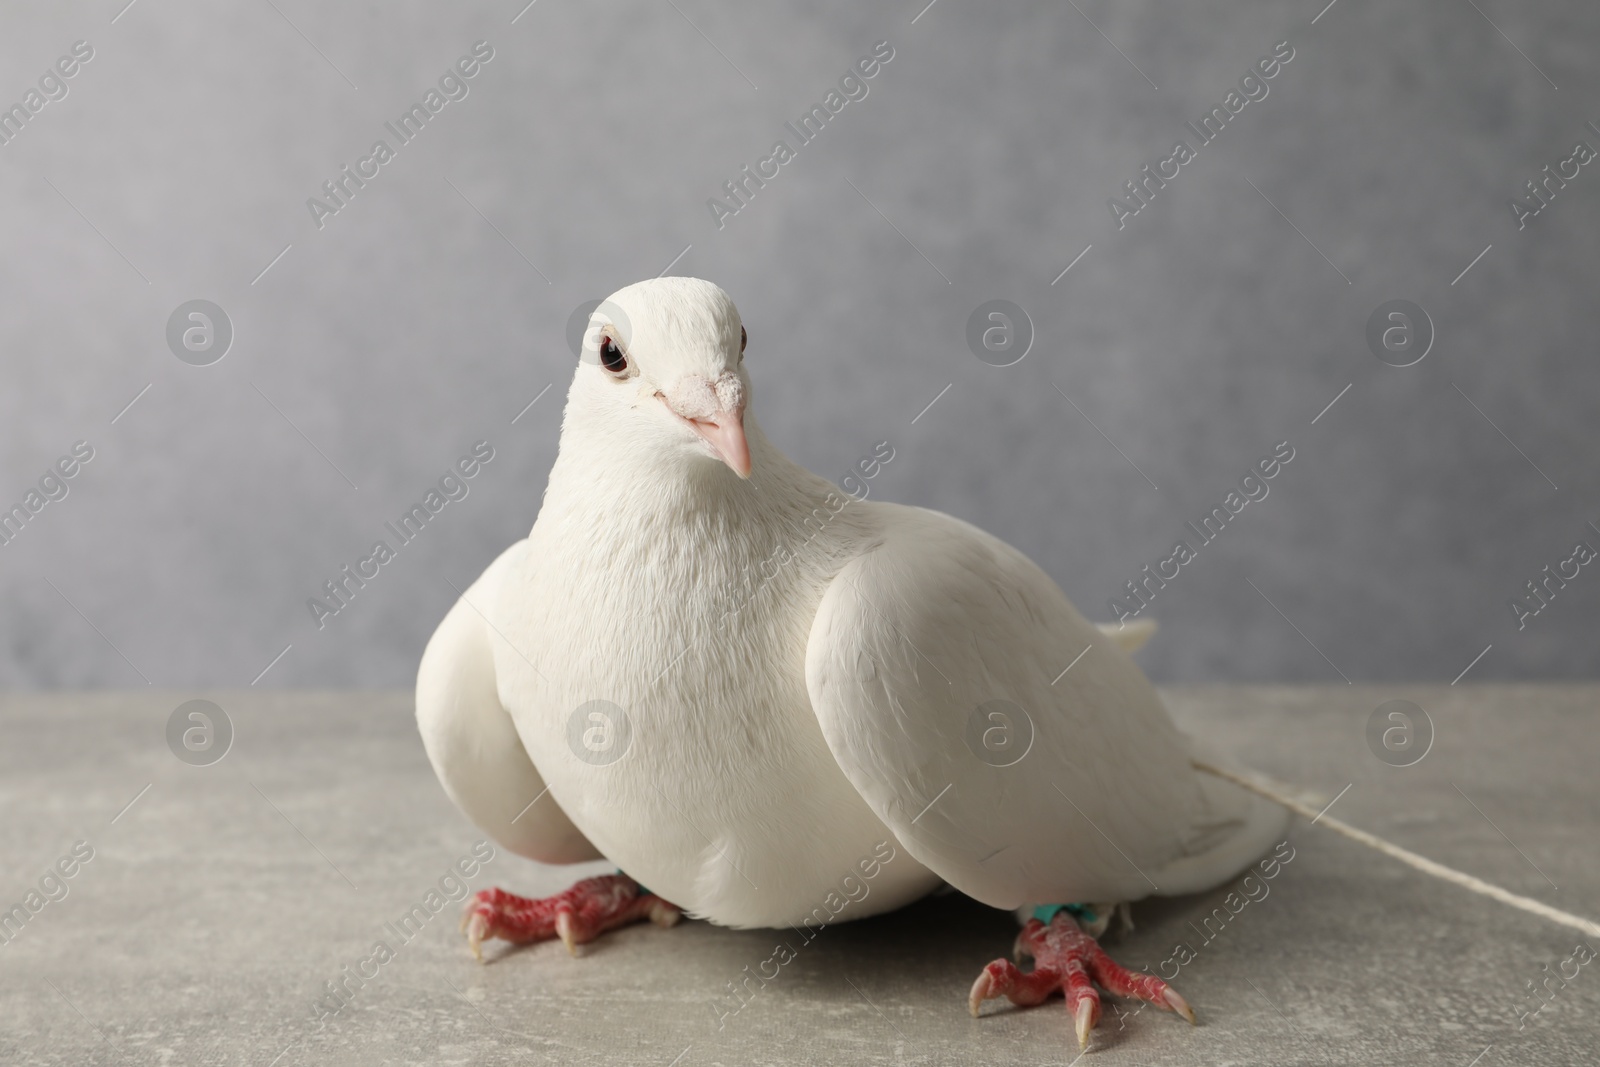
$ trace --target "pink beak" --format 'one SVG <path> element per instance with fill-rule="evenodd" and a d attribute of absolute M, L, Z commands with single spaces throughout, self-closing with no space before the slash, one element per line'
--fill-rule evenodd
<path fill-rule="evenodd" d="M 742 421 L 743 410 L 740 406 L 730 411 L 719 411 L 708 416 L 686 420 L 699 436 L 708 443 L 734 473 L 744 480 L 751 475 L 752 461 Z"/>

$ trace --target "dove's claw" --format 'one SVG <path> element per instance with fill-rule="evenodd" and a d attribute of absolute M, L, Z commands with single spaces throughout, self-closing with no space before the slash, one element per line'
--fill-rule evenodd
<path fill-rule="evenodd" d="M 1101 1017 L 1101 1001 L 1096 985 L 1115 996 L 1139 999 L 1173 1011 L 1194 1024 L 1194 1013 L 1186 1001 L 1161 978 L 1127 970 L 1114 962 L 1065 910 L 1058 911 L 1048 925 L 1035 918 L 1028 921 L 1017 941 L 1017 954 L 1034 957 L 1034 970 L 1025 973 L 1008 960 L 997 960 L 987 965 L 973 986 L 969 996 L 969 1007 L 976 1017 L 983 1001 L 1003 996 L 1024 1007 L 1039 1004 L 1059 989 L 1065 994 L 1067 1007 L 1072 1016 L 1080 1048 L 1087 1047 L 1089 1035 Z"/>
<path fill-rule="evenodd" d="M 1087 1048 L 1090 1032 L 1098 1022 L 1099 1008 L 1097 996 L 1086 996 L 1080 999 L 1074 1013 L 1075 1029 L 1080 1051 Z"/>
<path fill-rule="evenodd" d="M 462 927 L 467 936 L 469 947 L 475 957 L 480 963 L 483 959 L 481 944 L 490 928 L 488 919 L 484 916 L 469 911 L 463 915 Z"/>
<path fill-rule="evenodd" d="M 497 938 L 516 943 L 530 943 L 559 937 L 573 956 L 580 945 L 593 940 L 605 931 L 647 918 L 661 926 L 672 926 L 682 914 L 677 907 L 643 890 L 627 875 L 617 874 L 583 880 L 564 892 L 545 899 L 524 898 L 499 889 L 478 891 L 468 902 L 462 922 L 471 951 L 482 961 L 481 942 Z"/>
<path fill-rule="evenodd" d="M 1174 990 L 1169 987 L 1165 990 L 1164 997 L 1165 1006 L 1182 1016 L 1192 1025 L 1196 1025 L 1196 1017 L 1192 1009 L 1182 997 Z"/>

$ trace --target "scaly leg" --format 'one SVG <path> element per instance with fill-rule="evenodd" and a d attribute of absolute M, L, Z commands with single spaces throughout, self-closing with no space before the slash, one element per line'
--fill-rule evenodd
<path fill-rule="evenodd" d="M 1059 988 L 1065 993 L 1067 1008 L 1073 1015 L 1080 1048 L 1086 1047 L 1090 1030 L 1098 1023 L 1101 1014 L 1100 999 L 1095 983 L 1113 995 L 1140 999 L 1178 1013 L 1193 1024 L 1196 1017 L 1186 1001 L 1161 978 L 1128 970 L 1115 963 L 1065 910 L 1056 912 L 1048 925 L 1037 919 L 1030 919 L 1017 938 L 1015 954 L 1034 957 L 1034 970 L 1025 973 L 1009 960 L 999 959 L 987 965 L 972 987 L 968 1004 L 975 1018 L 984 1000 L 1005 996 L 1017 1005 L 1030 1006 L 1043 1002 Z"/>
<path fill-rule="evenodd" d="M 521 897 L 497 888 L 479 891 L 467 903 L 461 924 L 473 954 L 482 961 L 481 942 L 496 938 L 516 943 L 529 943 L 559 937 L 574 956 L 578 945 L 592 941 L 604 931 L 646 919 L 668 928 L 679 920 L 682 911 L 662 898 L 643 890 L 634 880 L 621 873 L 586 879 L 558 895 L 541 899 Z"/>

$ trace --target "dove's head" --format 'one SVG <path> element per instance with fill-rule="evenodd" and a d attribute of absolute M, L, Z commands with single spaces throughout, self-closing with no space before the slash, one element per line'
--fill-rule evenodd
<path fill-rule="evenodd" d="M 572 393 L 575 410 L 586 420 L 601 420 L 609 436 L 653 454 L 722 462 L 742 479 L 751 473 L 751 456 L 743 422 L 750 386 L 742 365 L 746 336 L 737 308 L 722 288 L 697 278 L 667 277 L 639 282 L 617 291 L 594 310 L 585 333 Z"/>

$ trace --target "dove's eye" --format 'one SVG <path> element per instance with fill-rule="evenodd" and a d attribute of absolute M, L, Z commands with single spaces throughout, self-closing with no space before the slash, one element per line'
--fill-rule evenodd
<path fill-rule="evenodd" d="M 740 352 L 741 362 L 747 344 L 748 338 L 746 329 L 741 326 L 741 345 Z"/>
<path fill-rule="evenodd" d="M 620 376 L 627 372 L 629 368 L 629 363 L 626 355 L 611 336 L 604 336 L 601 340 L 599 352 L 601 365 L 610 373 Z"/>

